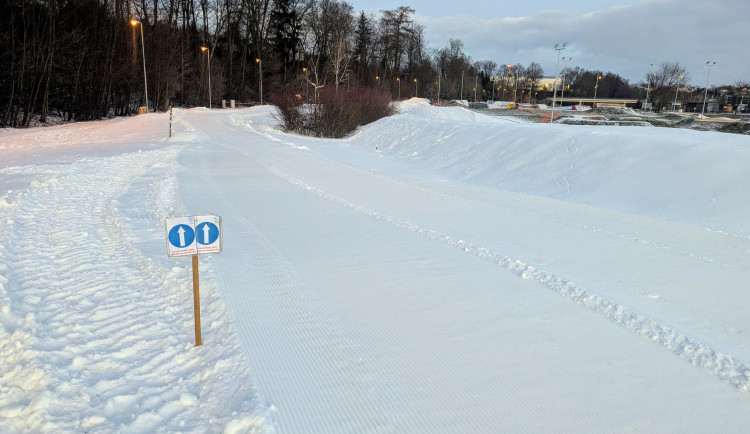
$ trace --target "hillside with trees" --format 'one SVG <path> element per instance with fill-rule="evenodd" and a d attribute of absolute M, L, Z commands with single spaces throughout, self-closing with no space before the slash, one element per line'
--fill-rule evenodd
<path fill-rule="evenodd" d="M 493 60 L 475 60 L 466 54 L 462 40 L 453 38 L 445 48 L 430 48 L 424 38 L 424 28 L 413 20 L 414 9 L 404 6 L 374 14 L 357 13 L 348 2 L 335 0 L 97 0 L 3 0 L 6 17 L 0 24 L 0 67 L 5 72 L 0 79 L 0 127 L 22 127 L 54 117 L 63 121 L 83 121 L 136 113 L 146 104 L 149 111 L 165 111 L 171 106 L 219 106 L 222 100 L 234 100 L 242 106 L 268 102 L 273 95 L 283 92 L 298 95 L 300 100 L 315 101 L 322 88 L 346 86 L 350 90 L 369 88 L 398 100 L 418 96 L 436 100 L 513 98 L 531 102 L 546 97 L 547 89 L 537 87 L 544 72 L 538 63 L 498 66 Z M 643 91 L 615 73 L 574 69 L 566 73 L 570 95 L 593 94 L 596 85 L 599 97 L 633 97 Z M 673 80 L 658 84 L 666 90 Z"/>

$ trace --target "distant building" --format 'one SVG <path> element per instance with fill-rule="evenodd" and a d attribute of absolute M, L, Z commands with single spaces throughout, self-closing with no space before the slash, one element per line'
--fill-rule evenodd
<path fill-rule="evenodd" d="M 551 96 L 546 99 L 546 102 L 551 108 L 554 98 L 556 106 L 582 106 L 599 107 L 604 106 L 627 107 L 635 107 L 641 102 L 637 99 L 615 98 L 604 98 L 582 97 L 575 96 L 573 97 L 566 96 L 562 97 L 558 94 L 556 98 Z"/>

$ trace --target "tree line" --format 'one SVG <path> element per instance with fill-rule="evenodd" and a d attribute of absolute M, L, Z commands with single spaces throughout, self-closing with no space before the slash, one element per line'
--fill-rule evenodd
<path fill-rule="evenodd" d="M 445 48 L 427 48 L 422 26 L 413 21 L 414 9 L 404 6 L 374 14 L 357 13 L 345 0 L 0 0 L 6 17 L 0 22 L 0 67 L 5 72 L 0 79 L 0 126 L 28 126 L 34 120 L 45 122 L 51 115 L 70 122 L 136 113 L 142 105 L 161 112 L 171 106 L 217 105 L 223 100 L 235 100 L 239 104 L 258 104 L 279 93 L 291 93 L 313 101 L 322 87 L 373 88 L 394 98 L 427 97 L 437 100 L 507 98 L 531 102 L 546 97 L 552 90 L 537 86 L 544 72 L 535 61 L 528 65 L 498 65 L 490 60 L 475 61 L 465 53 L 462 41 L 453 38 Z M 600 97 L 632 97 L 643 90 L 616 74 L 572 68 L 563 75 L 569 95 L 598 93 Z"/>

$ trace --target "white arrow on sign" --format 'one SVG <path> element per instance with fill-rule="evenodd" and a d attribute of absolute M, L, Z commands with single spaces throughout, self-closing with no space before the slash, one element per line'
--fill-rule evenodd
<path fill-rule="evenodd" d="M 178 231 L 180 242 L 180 246 L 185 246 L 185 235 L 184 237 L 185 230 L 181 227 L 179 227 Z"/>
<path fill-rule="evenodd" d="M 196 239 L 194 232 L 195 220 L 194 216 L 170 218 L 165 219 L 166 240 L 167 252 L 169 257 L 173 257 L 189 255 L 193 255 L 198 253 Z"/>
<path fill-rule="evenodd" d="M 208 225 L 204 225 L 203 228 L 204 240 L 204 244 L 208 244 L 209 242 L 209 233 L 210 229 L 209 229 Z"/>

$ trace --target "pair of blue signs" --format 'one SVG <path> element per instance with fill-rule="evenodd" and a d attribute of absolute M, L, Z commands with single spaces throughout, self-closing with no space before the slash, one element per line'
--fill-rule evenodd
<path fill-rule="evenodd" d="M 169 257 L 174 257 L 207 253 L 219 253 L 221 250 L 221 217 L 213 215 L 199 215 L 165 219 L 165 223 L 167 242 L 167 252 Z"/>

